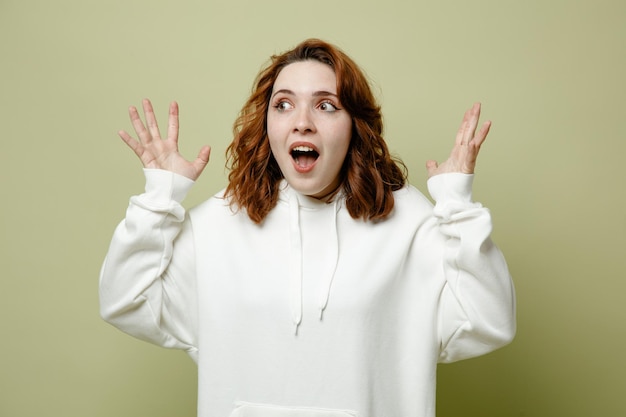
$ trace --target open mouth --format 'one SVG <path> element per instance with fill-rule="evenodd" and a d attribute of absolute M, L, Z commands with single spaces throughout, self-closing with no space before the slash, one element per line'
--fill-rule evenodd
<path fill-rule="evenodd" d="M 311 147 L 307 146 L 295 146 L 291 151 L 291 155 L 296 165 L 302 168 L 307 168 L 313 165 L 318 158 L 319 154 L 316 150 Z"/>

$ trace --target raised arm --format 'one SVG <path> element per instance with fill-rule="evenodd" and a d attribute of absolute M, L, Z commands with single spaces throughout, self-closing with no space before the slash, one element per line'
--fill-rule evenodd
<path fill-rule="evenodd" d="M 440 298 L 439 327 L 441 342 L 440 362 L 450 362 L 487 353 L 510 342 L 515 334 L 515 292 L 504 256 L 491 240 L 492 220 L 489 210 L 472 200 L 472 184 L 477 155 L 489 131 L 491 123 L 486 121 L 476 133 L 480 112 L 480 104 L 476 104 L 465 114 L 449 158 L 441 164 L 429 160 L 427 167 L 430 177 L 428 183 L 430 193 L 436 202 L 434 210 L 437 232 L 443 239 L 443 256 L 442 269 L 446 283 Z"/>
<path fill-rule="evenodd" d="M 206 165 L 211 151 L 208 146 L 203 147 L 195 160 L 191 162 L 184 159 L 178 151 L 178 107 L 175 102 L 170 105 L 167 138 L 162 140 L 151 103 L 147 100 L 143 101 L 146 125 L 141 120 L 136 108 L 131 107 L 129 112 L 132 124 L 138 139 L 134 139 L 124 131 L 120 131 L 120 136 L 143 162 L 146 179 L 145 193 L 131 197 L 125 218 L 115 230 L 100 276 L 100 312 L 105 320 L 122 330 L 138 338 L 166 347 L 187 350 L 195 359 L 196 351 L 196 322 L 197 318 L 194 244 L 189 222 L 181 202 Z"/>

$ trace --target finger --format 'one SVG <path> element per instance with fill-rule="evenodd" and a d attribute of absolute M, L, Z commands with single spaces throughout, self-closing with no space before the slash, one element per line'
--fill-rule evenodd
<path fill-rule="evenodd" d="M 198 175 L 200 175 L 208 163 L 209 161 L 211 149 L 209 146 L 204 146 L 200 150 L 196 159 L 192 163 Z"/>
<path fill-rule="evenodd" d="M 472 113 L 474 108 L 472 107 L 465 112 L 460 126 L 456 136 L 456 145 L 463 145 L 467 144 L 468 138 L 467 140 L 468 132 L 470 125 L 470 121 L 472 117 Z"/>
<path fill-rule="evenodd" d="M 142 103 L 147 127 L 153 139 L 160 139 L 160 134 L 155 114 L 151 103 L 148 99 L 144 99 Z"/>
<path fill-rule="evenodd" d="M 465 156 L 465 162 L 463 166 L 463 172 L 470 174 L 474 173 L 477 159 L 482 145 L 487 136 L 491 125 L 491 121 L 485 121 L 482 126 L 468 145 L 469 146 L 463 147 L 468 151 Z"/>
<path fill-rule="evenodd" d="M 473 138 L 475 134 L 476 128 L 477 128 L 481 110 L 481 103 L 475 103 L 469 111 L 469 117 L 466 131 L 465 132 L 464 143 L 469 143 Z"/>
<path fill-rule="evenodd" d="M 143 146 L 136 140 L 132 137 L 125 131 L 122 130 L 118 132 L 118 134 L 121 138 L 127 145 L 127 146 L 131 148 L 136 155 L 140 157 L 143 152 Z"/>
<path fill-rule="evenodd" d="M 472 141 L 472 142 L 477 148 L 481 148 L 480 147 L 485 140 L 490 130 L 491 125 L 491 121 L 485 121 L 479 131 L 477 132 Z"/>
<path fill-rule="evenodd" d="M 179 126 L 179 110 L 177 102 L 172 102 L 169 109 L 168 128 L 168 135 L 167 137 L 175 142 L 178 142 Z"/>
<path fill-rule="evenodd" d="M 132 105 L 129 109 L 129 116 L 133 127 L 139 139 L 143 143 L 149 143 L 152 139 L 151 135 L 146 129 L 139 115 L 137 108 Z"/>

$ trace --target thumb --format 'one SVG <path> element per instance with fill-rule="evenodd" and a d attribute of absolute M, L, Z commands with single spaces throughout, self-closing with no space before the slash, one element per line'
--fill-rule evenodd
<path fill-rule="evenodd" d="M 199 152 L 198 155 L 192 164 L 196 170 L 199 176 L 206 166 L 208 164 L 210 156 L 211 149 L 208 145 L 202 147 Z"/>
<path fill-rule="evenodd" d="M 426 168 L 428 173 L 428 177 L 432 177 L 435 173 L 438 167 L 438 163 L 436 161 L 432 160 L 428 160 L 426 163 Z"/>

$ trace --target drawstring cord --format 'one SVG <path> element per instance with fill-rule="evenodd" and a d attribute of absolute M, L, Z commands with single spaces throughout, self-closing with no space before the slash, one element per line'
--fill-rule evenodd
<path fill-rule="evenodd" d="M 299 204 L 296 192 L 291 192 L 289 197 L 290 231 L 291 254 L 290 259 L 290 283 L 292 319 L 295 326 L 295 334 L 297 335 L 298 329 L 302 319 L 302 245 L 299 218 Z"/>
<path fill-rule="evenodd" d="M 298 335 L 298 330 L 303 318 L 303 252 L 300 219 L 300 204 L 297 193 L 290 188 L 289 193 L 289 225 L 291 253 L 289 258 L 290 288 L 290 299 L 292 319 L 295 329 L 295 334 Z M 339 198 L 335 196 L 332 209 L 332 218 L 329 233 L 329 248 L 331 255 L 329 262 L 329 270 L 321 279 L 320 293 L 318 305 L 319 313 L 319 320 L 322 320 L 324 312 L 328 305 L 333 281 L 337 267 L 339 255 L 339 249 L 337 219 L 339 208 L 340 210 Z"/>
<path fill-rule="evenodd" d="M 332 255 L 329 272 L 322 278 L 326 280 L 321 287 L 321 290 L 319 304 L 319 319 L 323 320 L 323 314 L 328 304 L 332 285 L 336 270 L 339 256 L 339 251 L 337 221 L 339 206 L 336 198 L 333 203 L 333 213 L 331 225 L 330 236 L 331 238 L 329 244 Z"/>

